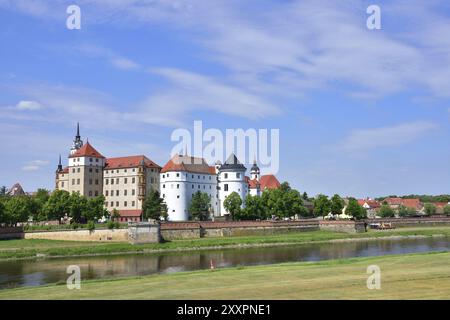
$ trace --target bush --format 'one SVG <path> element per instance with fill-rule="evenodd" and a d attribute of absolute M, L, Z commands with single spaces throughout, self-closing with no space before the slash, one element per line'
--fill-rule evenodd
<path fill-rule="evenodd" d="M 107 227 L 109 229 L 113 229 L 117 226 L 116 225 L 111 219 L 109 222 L 108 220 Z"/>
<path fill-rule="evenodd" d="M 95 229 L 95 222 L 91 220 L 92 221 L 89 221 L 87 225 L 87 229 L 90 231 L 94 231 Z"/>
<path fill-rule="evenodd" d="M 117 220 L 115 223 L 114 221 L 114 226 L 117 230 L 118 229 L 122 226 L 121 225 Z"/>
<path fill-rule="evenodd" d="M 75 230 L 79 228 L 79 227 L 78 223 L 75 222 L 71 224 L 71 228 Z"/>

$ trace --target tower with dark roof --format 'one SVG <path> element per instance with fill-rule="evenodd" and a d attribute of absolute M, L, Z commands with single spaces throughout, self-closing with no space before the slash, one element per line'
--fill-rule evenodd
<path fill-rule="evenodd" d="M 260 170 L 258 166 L 257 165 L 256 160 L 255 160 L 252 167 L 250 172 L 251 180 L 254 180 L 259 181 L 260 179 Z"/>
<path fill-rule="evenodd" d="M 238 159 L 235 154 L 231 154 L 225 162 L 220 166 L 218 174 L 218 186 L 219 210 L 219 214 L 222 216 L 228 213 L 225 208 L 223 204 L 225 199 L 231 194 L 235 192 L 240 196 L 243 201 L 247 197 L 248 187 L 245 176 L 246 168 Z"/>
<path fill-rule="evenodd" d="M 79 123 L 77 123 L 77 130 L 75 138 L 73 141 L 73 144 L 71 148 L 70 153 L 72 155 L 83 146 L 83 142 L 81 139 L 80 132 Z"/>

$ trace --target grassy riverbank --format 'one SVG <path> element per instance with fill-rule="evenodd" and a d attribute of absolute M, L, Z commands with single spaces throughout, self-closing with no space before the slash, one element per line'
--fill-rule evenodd
<path fill-rule="evenodd" d="M 0 260 L 9 259 L 14 259 L 33 258 L 37 256 L 56 257 L 64 257 L 90 255 L 121 254 L 128 253 L 144 253 L 180 250 L 195 250 L 204 249 L 231 248 L 242 246 L 250 246 L 296 244 L 330 241 L 334 240 L 343 239 L 376 238 L 390 236 L 429 236 L 438 235 L 450 236 L 450 227 L 425 227 L 421 228 L 406 228 L 394 230 L 376 231 L 370 231 L 366 233 L 356 234 L 352 234 L 322 231 L 292 233 L 267 236 L 255 236 L 220 238 L 207 238 L 188 240 L 180 240 L 157 244 L 149 244 L 136 246 L 125 243 L 83 242 L 65 241 L 43 240 L 16 240 L 0 241 Z"/>
<path fill-rule="evenodd" d="M 0 290 L 0 299 L 187 299 L 348 299 L 450 299 L 450 253 L 430 253 L 426 254 L 396 255 L 390 256 L 336 260 L 308 263 L 293 263 L 273 265 L 210 270 L 108 280 L 82 281 L 81 290 L 68 290 L 65 285 L 53 285 L 41 287 Z M 378 265 L 381 270 L 381 290 L 368 290 L 366 284 L 368 275 L 366 271 L 368 265 Z"/>

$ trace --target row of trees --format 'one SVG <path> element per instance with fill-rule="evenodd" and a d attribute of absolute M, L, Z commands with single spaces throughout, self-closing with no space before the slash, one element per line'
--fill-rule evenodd
<path fill-rule="evenodd" d="M 346 203 L 340 196 L 336 194 L 329 199 L 326 195 L 320 194 L 314 200 L 314 209 L 313 211 L 315 216 L 320 216 L 324 217 L 331 213 L 333 215 L 339 215 L 343 213 L 356 219 L 363 219 L 367 217 L 367 213 L 366 209 L 361 206 L 355 198 L 349 198 L 348 201 L 347 207 L 345 208 Z M 343 212 L 344 207 L 346 212 Z"/>
<path fill-rule="evenodd" d="M 93 198 L 87 198 L 77 193 L 72 193 L 62 190 L 57 190 L 50 194 L 46 189 L 39 189 L 35 195 L 31 196 L 27 195 L 10 197 L 6 196 L 0 196 L 0 224 L 11 225 L 15 225 L 19 222 L 27 222 L 30 218 L 34 221 L 38 221 L 59 220 L 67 215 L 73 222 L 80 223 L 85 223 L 89 221 L 96 221 L 103 217 L 109 217 L 108 211 L 104 209 L 104 204 L 105 198 L 101 196 Z"/>
<path fill-rule="evenodd" d="M 417 210 L 414 208 L 412 208 L 401 205 L 396 209 L 391 208 L 388 204 L 383 204 L 378 211 L 378 215 L 382 217 L 393 217 L 397 215 L 401 217 L 413 216 L 417 214 Z M 437 211 L 437 206 L 431 203 L 425 203 L 423 211 L 425 215 L 434 215 Z M 450 205 L 444 206 L 444 214 L 450 215 Z"/>

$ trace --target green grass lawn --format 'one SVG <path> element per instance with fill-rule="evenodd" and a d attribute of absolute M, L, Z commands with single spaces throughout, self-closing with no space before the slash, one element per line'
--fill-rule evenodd
<path fill-rule="evenodd" d="M 238 268 L 221 269 L 109 280 L 82 281 L 81 290 L 68 290 L 65 285 L 53 285 L 41 287 L 0 290 L 0 299 L 204 299 L 208 300 L 215 299 L 450 299 L 450 253 L 430 253 L 422 254 L 400 255 L 327 261 L 310 263 L 294 263 Z M 366 285 L 367 277 L 367 266 L 376 264 L 381 268 L 381 290 L 369 290 Z"/>
<path fill-rule="evenodd" d="M 431 236 L 437 234 L 450 236 L 450 227 L 423 227 L 421 228 L 405 228 L 393 230 L 375 231 L 370 231 L 366 233 L 354 234 L 321 231 L 289 233 L 276 235 L 262 236 L 231 237 L 225 238 L 207 238 L 187 240 L 179 240 L 158 244 L 134 245 L 126 243 L 96 242 L 86 242 L 43 240 L 14 240 L 0 241 L 0 260 L 5 259 L 30 258 L 35 257 L 39 254 L 50 256 L 72 256 L 83 255 L 124 253 L 131 252 L 146 252 L 170 250 L 212 249 L 217 248 L 230 247 L 242 245 L 254 246 L 259 245 L 295 244 L 326 241 L 339 239 L 372 238 L 388 236 L 405 236 L 418 235 Z"/>

